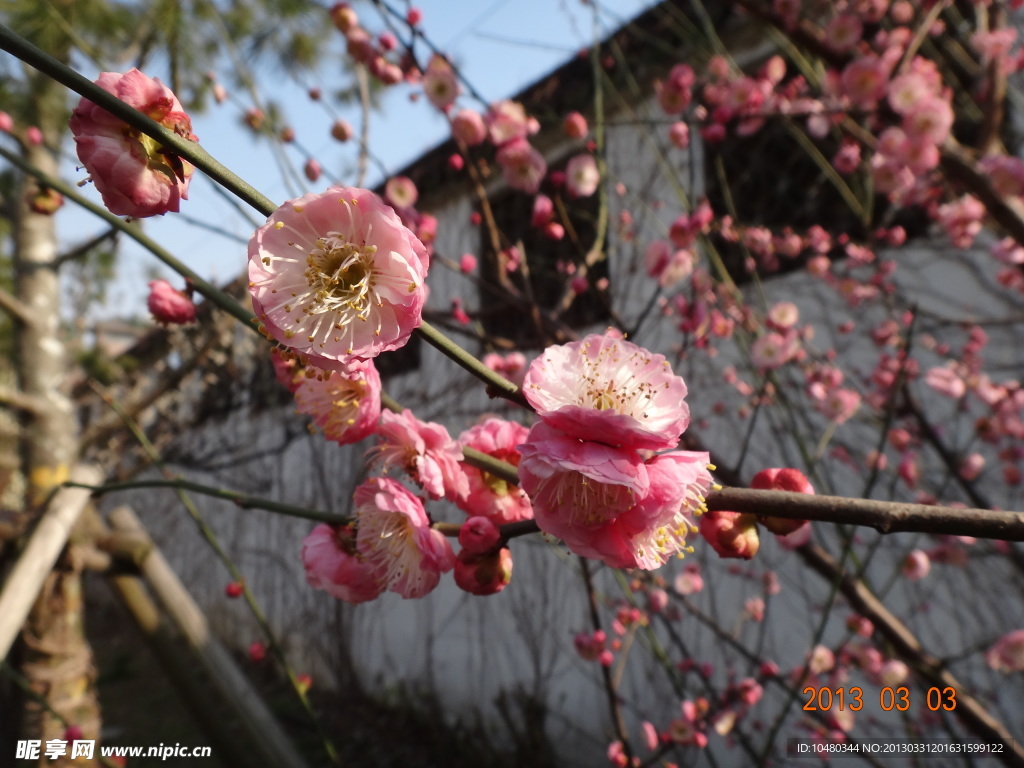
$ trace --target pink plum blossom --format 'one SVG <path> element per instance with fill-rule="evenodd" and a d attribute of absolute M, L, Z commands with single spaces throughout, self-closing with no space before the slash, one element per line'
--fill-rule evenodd
<path fill-rule="evenodd" d="M 930 572 L 931 562 L 929 556 L 923 551 L 919 549 L 915 549 L 908 554 L 904 560 L 902 567 L 902 574 L 911 581 L 917 581 L 923 579 Z"/>
<path fill-rule="evenodd" d="M 307 582 L 311 587 L 325 591 L 336 598 L 351 603 L 360 603 L 375 599 L 384 591 L 384 584 L 377 578 L 374 568 L 359 556 L 356 545 L 356 535 L 350 526 L 333 527 L 323 523 L 316 526 L 303 541 L 301 555 Z"/>
<path fill-rule="evenodd" d="M 681 716 L 675 719 L 669 724 L 667 736 L 670 741 L 680 744 L 696 746 L 700 748 L 706 747 L 708 742 L 707 735 L 703 732 L 704 727 L 700 720 L 700 713 L 692 700 L 686 700 L 681 703 Z"/>
<path fill-rule="evenodd" d="M 515 139 L 524 139 L 533 132 L 531 122 L 521 103 L 508 100 L 502 100 L 491 105 L 484 117 L 490 140 L 496 146 L 500 147 Z"/>
<path fill-rule="evenodd" d="M 526 492 L 500 478 L 464 463 L 462 467 L 468 486 L 468 493 L 462 498 L 456 498 L 456 504 L 468 514 L 483 516 L 498 524 L 533 518 L 533 510 Z M 494 417 L 490 417 L 464 431 L 459 437 L 459 443 L 467 448 L 471 448 L 515 466 L 519 465 L 521 457 L 517 446 L 526 440 L 529 431 L 523 425 Z"/>
<path fill-rule="evenodd" d="M 536 193 L 547 170 L 547 166 L 543 156 L 527 142 L 525 138 L 515 138 L 506 143 L 498 152 L 496 156 L 496 161 L 502 169 L 506 183 L 513 188 L 532 194 Z"/>
<path fill-rule="evenodd" d="M 704 587 L 704 583 L 699 564 L 695 563 L 691 563 L 686 566 L 683 571 L 678 574 L 673 583 L 674 589 L 681 595 L 685 596 L 698 593 L 702 591 Z"/>
<path fill-rule="evenodd" d="M 588 197 L 594 194 L 600 183 L 600 174 L 594 157 L 589 154 L 583 154 L 573 157 L 566 166 L 566 183 L 569 194 L 573 197 Z"/>
<path fill-rule="evenodd" d="M 684 401 L 687 390 L 682 378 L 674 374 L 664 356 L 652 353 L 611 333 L 589 335 L 580 341 L 550 347 L 531 364 L 524 381 L 523 390 L 527 399 L 544 421 L 574 437 L 637 449 L 661 450 L 674 447 L 689 423 L 689 411 Z"/>
<path fill-rule="evenodd" d="M 454 567 L 455 556 L 448 541 L 440 532 L 432 529 L 421 500 L 390 478 L 371 478 L 357 488 L 354 497 L 357 532 L 356 541 L 358 553 L 372 569 L 375 577 L 389 590 L 408 598 L 422 598 L 438 585 L 441 575 Z"/>
<path fill-rule="evenodd" d="M 255 313 L 269 336 L 309 358 L 315 366 L 327 369 L 342 367 L 349 356 L 368 358 L 403 346 L 422 319 L 428 258 L 424 245 L 401 222 L 395 212 L 371 192 L 362 189 L 333 187 L 320 194 L 310 194 L 286 202 L 257 230 L 248 244 L 250 289 Z"/>
<path fill-rule="evenodd" d="M 414 182 L 406 176 L 397 176 L 389 179 L 385 186 L 385 200 L 391 205 L 397 209 L 404 209 L 413 207 L 416 203 L 418 199 L 418 191 Z"/>
<path fill-rule="evenodd" d="M 533 504 L 534 515 L 541 530 L 563 540 L 570 550 L 581 556 L 599 559 L 612 567 L 656 569 L 674 555 L 687 549 L 686 537 L 695 531 L 688 516 L 699 514 L 712 481 L 707 469 L 707 454 L 678 451 L 661 455 L 645 463 L 635 451 L 574 439 L 541 422 L 532 428 L 525 444 L 521 445 L 520 479 Z"/>
<path fill-rule="evenodd" d="M 773 370 L 782 366 L 792 358 L 796 351 L 795 339 L 773 331 L 765 334 L 757 339 L 751 347 L 751 362 L 761 371 Z"/>
<path fill-rule="evenodd" d="M 464 274 L 471 274 L 476 271 L 478 263 L 477 257 L 473 254 L 469 253 L 464 253 L 460 259 L 459 264 L 460 271 Z"/>
<path fill-rule="evenodd" d="M 462 454 L 460 445 L 452 440 L 444 426 L 431 422 L 423 422 L 416 418 L 410 410 L 406 409 L 399 414 L 387 411 L 382 414 L 377 432 L 379 443 L 373 451 L 372 466 L 382 466 L 385 471 L 392 468 L 404 471 L 434 499 L 445 498 L 456 500 L 465 498 L 469 491 L 469 485 L 461 464 Z"/>
<path fill-rule="evenodd" d="M 430 60 L 422 78 L 422 82 L 425 94 L 432 105 L 443 111 L 449 109 L 458 97 L 459 91 L 458 79 L 454 69 L 446 59 L 435 53 Z"/>
<path fill-rule="evenodd" d="M 75 139 L 78 156 L 101 194 L 105 205 L 111 213 L 138 218 L 179 211 L 181 199 L 187 199 L 189 181 L 194 169 L 191 164 L 165 149 L 160 143 L 83 97 L 71 115 L 69 125 Z M 190 119 L 173 92 L 156 79 L 148 77 L 135 68 L 124 74 L 108 72 L 101 73 L 96 84 L 181 137 L 196 142 Z"/>
<path fill-rule="evenodd" d="M 297 411 L 310 416 L 328 440 L 344 445 L 360 441 L 374 432 L 381 412 L 381 379 L 372 360 L 353 359 L 347 361 L 341 369 L 329 371 L 317 371 L 315 375 L 302 375 L 294 389 Z"/>
<path fill-rule="evenodd" d="M 195 322 L 197 315 L 197 309 L 190 296 L 185 292 L 174 289 L 168 281 L 160 279 L 149 282 L 150 291 L 147 301 L 147 307 L 157 321 L 164 324 L 186 324 Z"/>
<path fill-rule="evenodd" d="M 836 661 L 834 653 L 828 648 L 820 644 L 814 647 L 809 655 L 808 662 L 808 669 L 812 675 L 818 676 L 831 670 L 835 667 Z"/>
<path fill-rule="evenodd" d="M 538 525 L 542 530 L 560 538 L 574 551 L 580 548 L 592 552 L 587 535 L 612 521 L 621 513 L 635 507 L 638 500 L 647 495 L 650 485 L 647 469 L 641 456 L 635 452 L 592 442 L 583 442 L 541 422 L 531 429 L 524 444 L 518 446 L 522 456 L 519 467 L 521 485 L 530 497 Z"/>
<path fill-rule="evenodd" d="M 452 119 L 452 132 L 454 137 L 469 146 L 474 146 L 483 142 L 487 136 L 487 127 L 482 116 L 477 112 L 471 109 L 462 109 Z"/>
<path fill-rule="evenodd" d="M 962 398 L 966 393 L 966 384 L 959 374 L 951 367 L 932 367 L 925 375 L 924 380 L 926 384 L 938 392 L 954 399 Z"/>
<path fill-rule="evenodd" d="M 996 671 L 1011 672 L 1019 672 L 1024 671 L 1024 629 L 1018 629 L 1007 634 L 998 639 L 985 654 L 985 661 L 988 666 Z"/>
<path fill-rule="evenodd" d="M 669 139 L 673 146 L 679 149 L 684 150 L 688 148 L 690 143 L 690 129 L 688 124 L 682 121 L 678 121 L 669 128 Z"/>

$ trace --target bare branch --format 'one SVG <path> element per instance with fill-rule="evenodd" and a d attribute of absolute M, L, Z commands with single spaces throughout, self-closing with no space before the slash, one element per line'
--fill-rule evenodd
<path fill-rule="evenodd" d="M 0 405 L 5 405 L 26 412 L 36 414 L 45 410 L 46 406 L 40 399 L 25 394 L 19 391 L 5 388 L 0 388 Z"/>
<path fill-rule="evenodd" d="M 707 505 L 709 510 L 727 510 L 796 519 L 806 519 L 871 527 L 882 533 L 905 531 L 922 531 L 939 534 L 962 535 L 1011 541 L 1024 541 L 1024 512 L 1019 512 L 937 506 L 885 501 L 738 488 L 725 488 L 708 494 Z"/>
<path fill-rule="evenodd" d="M 13 295 L 5 290 L 0 289 L 0 308 L 22 323 L 28 324 L 31 318 L 29 308 L 21 301 Z"/>

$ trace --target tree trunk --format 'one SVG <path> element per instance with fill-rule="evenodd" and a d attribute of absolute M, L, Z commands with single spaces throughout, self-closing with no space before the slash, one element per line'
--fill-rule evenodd
<path fill-rule="evenodd" d="M 61 297 L 57 271 L 57 241 L 54 217 L 33 212 L 28 203 L 37 186 L 33 179 L 25 178 L 15 230 L 15 287 L 18 299 L 29 309 L 29 319 L 17 329 L 16 362 L 20 391 L 43 406 L 23 415 L 20 450 L 27 488 L 25 514 L 35 515 L 56 486 L 66 480 L 78 450 L 78 426 L 71 401 L 66 394 L 70 366 L 61 336 Z M 38 701 L 26 699 L 19 738 L 47 740 L 63 738 L 68 726 L 77 726 L 83 739 L 98 739 L 101 717 L 94 687 L 95 673 L 91 650 L 85 638 L 81 567 L 65 553 L 47 580 L 22 631 L 21 668 L 31 687 L 42 698 Z M 63 87 L 44 77 L 33 74 L 31 111 L 44 137 L 44 146 L 24 146 L 27 161 L 54 177 L 60 174 L 56 152 L 66 131 L 66 93 Z M 98 761 L 77 761 L 73 765 L 98 765 Z"/>

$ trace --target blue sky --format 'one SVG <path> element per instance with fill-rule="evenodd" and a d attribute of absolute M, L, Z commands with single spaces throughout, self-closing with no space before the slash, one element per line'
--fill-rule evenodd
<path fill-rule="evenodd" d="M 456 62 L 474 86 L 489 102 L 508 96 L 547 73 L 594 40 L 594 9 L 580 0 L 422 0 L 416 3 L 423 11 L 422 28 L 433 43 Z M 267 141 L 258 142 L 238 125 L 242 106 L 250 103 L 245 93 L 194 117 L 194 130 L 207 151 L 275 201 L 326 188 L 330 178 L 347 185 L 355 182 L 356 143 L 340 144 L 328 135 L 332 119 L 322 105 L 309 100 L 306 90 L 278 70 L 268 70 L 259 80 L 262 97 L 279 102 L 297 133 L 297 144 L 317 158 L 326 171 L 325 177 L 310 185 L 300 174 L 304 156 L 296 146 L 286 149 L 286 156 L 299 172 L 299 183 L 286 183 Z M 202 178 L 194 178 L 180 216 L 168 215 L 146 221 L 145 229 L 201 275 L 222 282 L 245 269 L 245 245 L 254 227 Z M 426 101 L 411 102 L 412 87 L 401 84 L 386 91 L 379 110 L 371 115 L 370 151 L 391 173 L 447 137 L 447 123 Z M 123 248 L 118 281 L 112 290 L 108 306 L 99 310 L 102 315 L 145 314 L 146 283 L 154 269 L 177 284 L 169 270 L 132 243 Z M 650 0 L 599 0 L 598 13 L 601 38 L 650 5 Z M 61 227 L 68 244 L 82 240 L 99 227 L 66 210 Z M 361 22 L 371 33 L 386 29 L 376 11 L 368 3 L 357 3 Z M 341 65 L 337 42 L 328 54 L 325 72 Z M 340 114 L 356 126 L 360 117 L 357 106 L 341 109 Z M 325 93 L 339 87 L 341 80 L 325 76 L 321 85 Z M 367 181 L 369 187 L 382 180 L 382 174 L 373 168 Z M 480 108 L 465 92 L 458 105 Z M 193 222 L 204 222 L 226 231 L 222 235 Z M 98 200 L 95 190 L 85 189 Z M 253 211 L 252 220 L 262 220 Z"/>

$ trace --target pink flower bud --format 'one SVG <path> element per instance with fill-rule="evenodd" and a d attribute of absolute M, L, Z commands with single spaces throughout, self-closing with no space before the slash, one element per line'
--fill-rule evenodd
<path fill-rule="evenodd" d="M 479 555 L 489 552 L 499 545 L 501 541 L 501 534 L 497 527 L 489 518 L 478 515 L 469 518 L 460 529 L 459 542 L 463 549 L 471 554 Z"/>
<path fill-rule="evenodd" d="M 331 136 L 339 142 L 347 142 L 353 137 L 354 133 L 352 126 L 346 121 L 342 119 L 338 119 L 331 127 Z"/>
<path fill-rule="evenodd" d="M 334 4 L 330 10 L 331 21 L 342 34 L 346 34 L 358 26 L 358 17 L 356 13 L 347 2 L 339 2 Z"/>
<path fill-rule="evenodd" d="M 700 519 L 699 527 L 701 535 L 722 558 L 731 558 L 752 559 L 759 549 L 759 543 L 755 515 L 730 511 L 716 510 L 704 514 Z"/>
<path fill-rule="evenodd" d="M 0 132 L 9 133 L 13 127 L 13 120 L 9 114 L 1 110 L 0 111 Z"/>
<path fill-rule="evenodd" d="M 476 270 L 478 262 L 476 256 L 470 253 L 462 254 L 460 261 L 460 271 L 464 274 L 470 274 Z"/>
<path fill-rule="evenodd" d="M 669 130 L 669 140 L 676 148 L 685 150 L 689 147 L 690 141 L 690 130 L 687 123 L 680 121 L 673 124 Z"/>
<path fill-rule="evenodd" d="M 452 119 L 452 133 L 455 138 L 470 146 L 474 146 L 483 142 L 487 135 L 487 129 L 483 117 L 476 111 L 469 109 L 462 109 Z"/>
<path fill-rule="evenodd" d="M 512 572 L 512 560 L 510 550 L 505 546 L 496 551 L 485 555 L 475 555 L 463 549 L 457 556 L 453 573 L 456 585 L 461 589 L 474 595 L 483 596 L 495 594 L 503 590 L 510 581 Z"/>
<path fill-rule="evenodd" d="M 563 125 L 563 130 L 568 137 L 575 139 L 583 138 L 588 133 L 588 126 L 585 117 L 580 113 L 575 111 L 568 114 L 565 119 Z"/>
<path fill-rule="evenodd" d="M 157 321 L 164 324 L 187 324 L 196 321 L 196 308 L 190 297 L 184 292 L 176 290 L 164 279 L 149 282 L 150 292 L 147 302 L 148 309 Z"/>
<path fill-rule="evenodd" d="M 318 161 L 314 157 L 307 160 L 304 166 L 304 173 L 307 179 L 312 182 L 316 182 L 320 177 L 322 173 L 322 169 Z"/>
<path fill-rule="evenodd" d="M 256 641 L 256 642 L 251 643 L 248 650 L 250 659 L 254 662 L 258 663 L 264 660 L 267 654 L 266 647 L 260 642 Z"/>
<path fill-rule="evenodd" d="M 412 6 L 407 13 L 407 20 L 410 25 L 415 26 L 421 22 L 423 13 L 418 7 Z"/>

